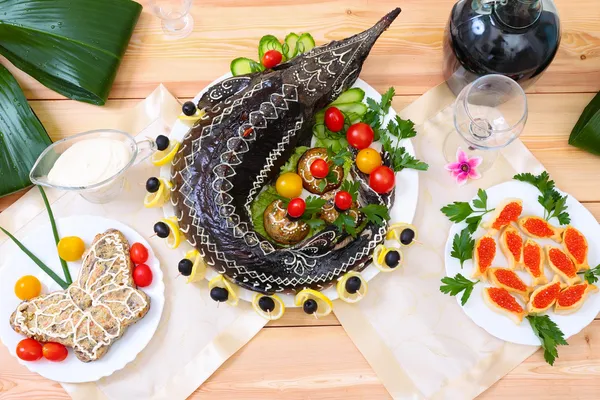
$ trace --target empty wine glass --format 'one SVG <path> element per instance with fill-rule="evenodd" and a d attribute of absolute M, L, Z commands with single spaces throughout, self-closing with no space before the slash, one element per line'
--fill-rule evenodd
<path fill-rule="evenodd" d="M 480 77 L 462 90 L 455 101 L 454 110 L 454 121 L 455 129 L 446 137 L 443 149 L 445 158 L 449 162 L 455 162 L 458 147 L 466 152 L 469 157 L 481 157 L 482 161 L 478 171 L 484 171 L 490 168 L 497 157 L 497 151 L 506 146 L 519 137 L 526 123 L 528 112 L 526 95 L 517 82 L 505 76 L 494 74 Z"/>
<path fill-rule="evenodd" d="M 168 35 L 177 38 L 183 38 L 187 36 L 192 32 L 194 24 L 193 18 L 189 13 L 192 4 L 192 0 L 150 0 L 150 5 L 153 13 L 162 20 L 162 24 L 163 32 Z"/>

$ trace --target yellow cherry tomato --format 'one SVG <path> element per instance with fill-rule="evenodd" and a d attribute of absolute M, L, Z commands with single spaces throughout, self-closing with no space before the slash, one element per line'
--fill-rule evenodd
<path fill-rule="evenodd" d="M 370 174 L 373 170 L 382 165 L 382 159 L 380 154 L 377 150 L 370 148 L 365 148 L 367 149 L 360 150 L 356 158 L 356 165 L 360 171 L 366 174 Z"/>
<path fill-rule="evenodd" d="M 276 182 L 276 189 L 279 195 L 288 198 L 292 198 L 299 197 L 302 191 L 303 186 L 301 177 L 298 174 L 291 172 L 280 175 Z"/>
<path fill-rule="evenodd" d="M 15 284 L 14 291 L 17 297 L 22 300 L 29 300 L 40 295 L 41 289 L 41 283 L 35 276 L 27 275 L 20 278 Z"/>
<path fill-rule="evenodd" d="M 66 261 L 75 261 L 80 260 L 85 250 L 85 245 L 82 239 L 78 237 L 74 236 L 68 236 L 70 237 L 65 237 L 60 240 L 57 246 L 58 252 L 60 258 Z"/>

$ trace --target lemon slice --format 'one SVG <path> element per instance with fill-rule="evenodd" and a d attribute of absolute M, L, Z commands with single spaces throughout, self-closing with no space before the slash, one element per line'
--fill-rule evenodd
<path fill-rule="evenodd" d="M 390 225 L 387 232 L 386 239 L 389 240 L 394 240 L 398 241 L 401 245 L 406 246 L 410 246 L 416 242 L 417 238 L 417 230 L 415 226 L 411 224 L 405 223 L 395 223 Z M 405 229 L 411 229 L 415 235 L 410 244 L 406 245 L 402 244 L 400 240 L 401 234 Z"/>
<path fill-rule="evenodd" d="M 186 253 L 185 258 L 190 260 L 193 264 L 191 275 L 187 277 L 187 283 L 192 283 L 200 281 L 204 279 L 206 272 L 207 268 L 202 258 L 197 250 L 193 249 Z"/>
<path fill-rule="evenodd" d="M 179 142 L 175 140 L 170 140 L 169 146 L 165 150 L 161 151 L 157 151 L 151 155 L 151 159 L 152 163 L 156 166 L 163 166 L 172 161 L 180 146 Z"/>
<path fill-rule="evenodd" d="M 373 258 L 373 263 L 380 271 L 385 272 L 391 272 L 397 269 L 402 265 L 404 257 L 400 248 L 396 247 L 387 247 L 383 245 L 379 245 L 374 249 Z M 388 266 L 385 262 L 385 257 L 387 253 L 392 250 L 398 251 L 400 257 L 398 265 L 392 267 Z"/>
<path fill-rule="evenodd" d="M 262 317 L 269 320 L 276 320 L 282 317 L 285 311 L 285 306 L 283 302 L 278 295 L 271 295 L 269 296 L 256 293 L 253 298 L 252 303 L 254 310 Z M 273 311 L 267 312 L 261 309 L 259 305 L 259 300 L 263 297 L 267 297 L 272 299 L 274 303 L 274 307 Z"/>
<path fill-rule="evenodd" d="M 171 249 L 177 249 L 181 243 L 181 233 L 178 226 L 178 222 L 176 217 L 170 217 L 168 218 L 164 218 L 160 220 L 165 223 L 169 228 L 169 235 L 166 239 L 167 246 Z"/>
<path fill-rule="evenodd" d="M 202 118 L 206 113 L 204 109 L 199 109 L 201 110 L 197 110 L 195 114 L 190 116 L 188 116 L 184 114 L 178 115 L 178 119 L 182 121 L 196 121 Z"/>
<path fill-rule="evenodd" d="M 154 193 L 147 193 L 144 198 L 144 205 L 146 208 L 161 207 L 169 200 L 172 186 L 171 182 L 163 178 L 158 178 L 160 182 L 159 189 Z"/>
<path fill-rule="evenodd" d="M 303 306 L 305 302 L 310 299 L 315 300 L 318 306 L 317 311 L 313 314 L 317 317 L 323 317 L 329 315 L 333 309 L 333 305 L 331 301 L 324 295 L 322 293 L 312 289 L 304 289 L 297 293 L 295 299 L 295 306 Z"/>
<path fill-rule="evenodd" d="M 220 287 L 226 289 L 228 292 L 228 298 L 226 302 L 228 305 L 235 306 L 238 304 L 239 300 L 238 288 L 225 279 L 223 276 L 219 274 L 215 277 L 209 281 L 209 291 L 216 287 Z"/>
<path fill-rule="evenodd" d="M 362 277 L 360 273 L 352 271 L 344 275 L 337 283 L 336 288 L 338 295 L 340 299 L 348 303 L 355 303 L 361 300 L 366 296 L 368 289 L 367 283 Z M 348 280 L 353 277 L 357 277 L 361 280 L 361 285 L 359 289 L 354 293 L 349 293 L 346 289 L 346 284 Z"/>

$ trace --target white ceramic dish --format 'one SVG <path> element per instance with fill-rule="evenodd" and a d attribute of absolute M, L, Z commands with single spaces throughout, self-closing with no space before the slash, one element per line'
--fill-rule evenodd
<path fill-rule="evenodd" d="M 121 338 L 115 342 L 103 358 L 97 361 L 86 363 L 79 361 L 70 348 L 66 361 L 55 363 L 43 359 L 33 362 L 18 361 L 34 372 L 54 381 L 71 383 L 92 382 L 110 375 L 114 372 L 121 369 L 134 360 L 150 341 L 158 327 L 165 301 L 164 294 L 165 287 L 159 261 L 155 256 L 148 242 L 133 229 L 117 221 L 95 216 L 74 216 L 57 220 L 58 229 L 62 237 L 75 235 L 81 237 L 88 247 L 92 242 L 95 235 L 111 228 L 120 230 L 131 244 L 139 241 L 149 250 L 149 257 L 146 263 L 153 271 L 153 281 L 151 285 L 142 289 L 151 299 L 150 309 L 145 317 L 129 328 Z M 42 282 L 42 293 L 48 293 L 62 289 L 36 265 L 19 249 L 12 243 L 8 252 L 2 255 L 3 266 L 0 270 L 0 339 L 14 357 L 17 343 L 26 337 L 13 331 L 9 323 L 9 318 L 20 302 L 14 293 L 14 285 L 19 278 L 25 275 L 34 275 Z M 20 241 L 60 276 L 63 276 L 49 223 L 39 226 Z M 75 282 L 82 263 L 69 263 L 69 269 Z"/>
<path fill-rule="evenodd" d="M 390 211 L 391 223 L 400 222 L 412 223 L 416 211 L 418 195 L 418 171 L 410 169 L 406 169 L 396 174 L 396 185 L 394 205 Z M 190 128 L 187 124 L 178 120 L 170 133 L 170 138 L 181 141 Z M 367 97 L 380 101 L 382 96 L 372 87 L 359 78 L 353 86 L 363 89 Z M 363 277 L 368 281 L 378 274 L 379 270 L 373 265 L 369 265 L 362 273 Z M 197 103 L 205 91 L 211 86 L 224 79 L 231 77 L 231 73 L 227 73 L 211 83 L 196 96 L 193 101 Z M 240 298 L 251 302 L 255 292 L 240 288 Z M 287 307 L 295 307 L 293 295 L 279 294 Z M 337 299 L 338 295 L 333 285 L 322 292 L 331 300 Z M 415 155 L 414 148 L 410 140 L 406 139 L 401 142 L 410 155 Z M 170 166 L 161 167 L 160 176 L 166 179 L 170 179 Z M 163 208 L 166 217 L 174 216 L 175 212 L 171 205 L 167 204 Z M 383 125 L 398 114 L 391 107 Z M 180 247 L 182 256 L 192 247 L 186 243 Z M 218 274 L 209 268 L 205 278 L 210 279 Z"/>
<path fill-rule="evenodd" d="M 462 307 L 465 313 L 478 325 L 497 338 L 513 343 L 529 345 L 540 345 L 540 341 L 533 332 L 528 322 L 524 320 L 520 325 L 516 325 L 511 319 L 494 311 L 484 302 L 482 292 L 483 288 L 492 284 L 478 283 L 475 287 L 467 303 Z M 538 202 L 539 191 L 532 185 L 517 181 L 509 181 L 486 189 L 488 196 L 488 207 L 493 208 L 505 198 L 519 198 L 523 200 L 523 211 L 522 216 L 534 215 L 543 217 L 543 208 Z M 589 249 L 588 262 L 592 267 L 600 263 L 600 226 L 591 213 L 578 201 L 569 195 L 567 202 L 568 209 L 571 219 L 571 224 L 585 235 L 589 243 Z M 576 334 L 593 321 L 600 311 L 600 293 L 592 293 L 578 312 L 568 315 L 559 315 L 550 310 L 546 313 L 559 327 L 567 338 Z M 470 280 L 473 268 L 473 264 L 471 260 L 466 261 L 462 270 L 459 260 L 451 257 L 452 243 L 454 235 L 460 232 L 466 226 L 465 222 L 452 225 L 445 248 L 445 258 L 446 274 L 453 277 L 459 272 Z M 493 266 L 506 267 L 508 263 L 498 246 Z M 531 284 L 531 277 L 524 271 L 516 271 L 526 284 Z M 533 239 L 542 245 L 556 243 L 547 239 Z M 485 232 L 481 227 L 474 233 L 474 238 L 480 238 Z M 547 277 L 550 281 L 554 275 L 546 265 L 545 271 Z M 484 216 L 484 221 L 489 220 L 492 214 Z M 557 224 L 556 218 L 550 223 Z M 460 305 L 460 295 L 456 297 Z"/>

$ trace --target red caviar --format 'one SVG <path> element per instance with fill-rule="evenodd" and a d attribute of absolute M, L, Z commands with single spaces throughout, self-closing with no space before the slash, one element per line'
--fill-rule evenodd
<path fill-rule="evenodd" d="M 523 243 L 521 236 L 513 232 L 506 233 L 506 240 L 507 246 L 513 256 L 516 260 L 520 260 Z"/>
<path fill-rule="evenodd" d="M 530 271 L 533 276 L 537 278 L 537 277 L 541 276 L 541 258 L 540 249 L 537 244 L 533 245 L 525 245 L 523 249 L 523 260 L 524 264 Z"/>
<path fill-rule="evenodd" d="M 547 222 L 540 218 L 529 218 L 523 225 L 526 230 L 530 233 L 538 237 L 550 237 L 554 235 L 554 231 Z"/>
<path fill-rule="evenodd" d="M 479 268 L 481 272 L 485 272 L 491 265 L 495 257 L 496 249 L 496 244 L 494 239 L 490 237 L 483 237 L 479 242 L 479 244 L 476 250 L 478 255 L 479 261 Z"/>
<path fill-rule="evenodd" d="M 545 288 L 536 294 L 534 299 L 532 303 L 534 307 L 541 309 L 546 308 L 552 304 L 557 298 L 560 292 L 560 282 L 557 282 Z"/>
<path fill-rule="evenodd" d="M 549 257 L 551 262 L 561 271 L 566 275 L 571 278 L 576 276 L 577 270 L 573 263 L 565 253 L 560 250 L 556 248 L 549 249 Z"/>
<path fill-rule="evenodd" d="M 510 293 L 506 289 L 500 288 L 489 287 L 484 290 L 487 290 L 490 298 L 496 305 L 511 312 L 516 313 L 520 313 L 524 311 L 522 307 Z"/>
<path fill-rule="evenodd" d="M 575 259 L 578 264 L 583 264 L 585 261 L 587 250 L 587 246 L 585 238 L 581 234 L 581 233 L 574 229 L 570 227 L 566 230 L 564 237 L 564 242 L 569 252 Z"/>
<path fill-rule="evenodd" d="M 561 307 L 567 307 L 571 306 L 581 300 L 587 288 L 587 284 L 583 284 L 575 285 L 568 288 L 564 290 L 558 295 L 557 302 Z"/>
<path fill-rule="evenodd" d="M 504 207 L 492 225 L 492 229 L 500 229 L 505 226 L 507 226 L 511 222 L 516 222 L 521 214 L 522 210 L 522 205 L 517 202 L 511 202 Z"/>
<path fill-rule="evenodd" d="M 515 272 L 508 270 L 500 269 L 495 271 L 494 270 L 494 274 L 500 283 L 506 286 L 522 291 L 526 291 L 527 287 L 524 283 Z"/>

